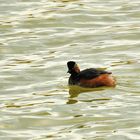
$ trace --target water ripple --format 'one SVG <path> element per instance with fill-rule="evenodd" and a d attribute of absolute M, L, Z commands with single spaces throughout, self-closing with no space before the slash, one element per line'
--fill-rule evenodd
<path fill-rule="evenodd" d="M 140 50 L 139 47 L 140 43 L 139 38 L 140 27 L 139 16 L 139 7 L 140 3 L 139 0 L 132 1 L 128 0 L 123 1 L 103 0 L 101 1 L 97 0 L 93 1 L 87 0 L 82 1 L 64 0 L 47 1 L 43 0 L 37 1 L 18 0 L 6 1 L 1 0 L 0 10 L 0 65 L 1 69 L 0 74 L 0 106 L 1 110 L 0 127 L 0 139 L 32 139 L 36 140 L 41 139 L 93 139 L 139 139 L 139 134 L 140 130 L 139 125 L 140 120 L 139 117 L 140 112 L 139 109 L 139 67 L 140 60 L 139 55 Z M 75 87 L 73 94 L 67 86 L 68 77 L 66 63 L 68 60 L 76 60 L 82 69 L 89 67 L 95 67 L 112 71 L 117 80 L 117 86 L 114 88 L 104 88 L 85 91 Z"/>

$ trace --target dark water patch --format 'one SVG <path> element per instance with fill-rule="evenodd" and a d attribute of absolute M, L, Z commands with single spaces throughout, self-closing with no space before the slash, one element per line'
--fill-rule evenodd
<path fill-rule="evenodd" d="M 79 101 L 86 102 L 93 102 L 96 101 L 94 102 L 98 101 L 101 102 L 99 101 L 103 102 L 101 101 L 112 100 L 108 98 L 101 98 L 99 99 L 95 99 L 85 100 L 81 100 Z"/>

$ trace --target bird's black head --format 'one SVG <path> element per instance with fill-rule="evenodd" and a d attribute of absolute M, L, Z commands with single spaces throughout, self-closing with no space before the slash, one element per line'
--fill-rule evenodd
<path fill-rule="evenodd" d="M 67 62 L 67 65 L 69 70 L 74 68 L 74 67 L 76 63 L 77 62 L 72 61 L 68 61 L 70 62 Z"/>
<path fill-rule="evenodd" d="M 76 73 L 80 72 L 80 70 L 77 64 L 75 63 L 77 62 L 72 61 L 68 61 L 70 62 L 67 62 L 68 69 L 68 73 L 73 74 L 71 73 Z"/>

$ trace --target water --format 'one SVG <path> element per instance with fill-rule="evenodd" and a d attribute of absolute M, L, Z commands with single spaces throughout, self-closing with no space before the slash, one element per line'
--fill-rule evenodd
<path fill-rule="evenodd" d="M 93 0 L 95 1 L 87 0 L 57 0 L 53 1 L 49 0 L 42 0 L 38 1 L 28 0 L 13 0 L 7 1 L 1 0 L 0 9 L 0 81 L 0 139 L 5 140 L 42 140 L 46 139 L 53 140 L 64 140 L 68 139 L 85 140 L 140 140 L 140 93 L 139 82 L 140 76 L 140 21 L 140 0 Z M 88 91 L 81 93 L 81 89 L 73 87 L 74 92 L 70 92 L 67 83 L 68 77 L 66 63 L 70 60 L 74 60 L 80 65 L 81 69 L 92 67 L 102 68 L 113 72 L 117 79 L 117 86 L 114 88 L 98 88 L 93 91 Z"/>

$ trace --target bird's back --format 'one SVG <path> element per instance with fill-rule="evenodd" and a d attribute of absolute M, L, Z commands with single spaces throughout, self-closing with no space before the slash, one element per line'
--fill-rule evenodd
<path fill-rule="evenodd" d="M 88 68 L 90 69 L 86 69 L 82 71 L 78 74 L 78 76 L 80 79 L 84 79 L 89 80 L 97 77 L 103 74 L 111 74 L 111 72 L 103 71 L 105 70 L 100 70 L 93 68 Z"/>

